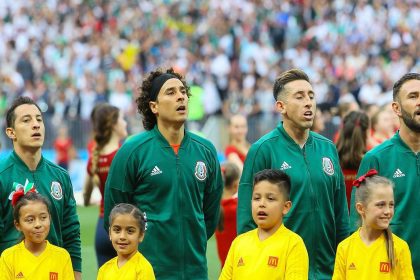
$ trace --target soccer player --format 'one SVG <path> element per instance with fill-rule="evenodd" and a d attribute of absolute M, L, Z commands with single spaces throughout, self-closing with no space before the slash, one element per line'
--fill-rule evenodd
<path fill-rule="evenodd" d="M 280 170 L 267 169 L 257 173 L 254 178 L 254 186 L 252 196 L 252 217 L 258 227 L 235 238 L 230 248 L 226 262 L 222 270 L 219 280 L 244 279 L 270 279 L 307 280 L 309 263 L 307 250 L 301 237 L 288 229 L 283 224 L 283 216 L 288 213 L 292 205 L 289 197 L 290 193 L 290 180 L 289 176 Z"/>
<path fill-rule="evenodd" d="M 419 190 L 420 182 L 420 73 L 408 73 L 403 76 L 394 84 L 393 91 L 393 101 L 392 106 L 393 110 L 398 116 L 400 120 L 400 128 L 392 138 L 377 146 L 366 154 L 362 160 L 358 173 L 358 175 L 366 173 L 370 169 L 376 169 L 380 175 L 392 180 L 395 186 L 394 190 L 395 202 L 395 214 L 391 226 L 393 232 L 407 242 L 411 250 L 412 254 L 413 268 L 416 279 L 420 279 L 420 244 L 419 231 L 420 217 L 418 207 L 420 204 L 420 194 Z M 352 197 L 352 204 L 350 208 L 350 214 L 351 226 L 355 225 L 358 215 L 354 205 L 354 196 L 355 188 L 353 188 Z"/>
<path fill-rule="evenodd" d="M 188 110 L 189 87 L 183 77 L 171 69 L 164 71 L 159 69 L 147 75 L 140 88 L 140 95 L 136 100 L 139 111 L 143 117 L 143 124 L 146 132 L 132 137 L 119 149 L 112 163 L 105 187 L 105 226 L 108 227 L 108 215 L 114 205 L 125 202 L 136 205 L 147 215 L 147 233 L 144 240 L 139 246 L 140 250 L 152 265 L 157 279 L 207 279 L 206 245 L 208 240 L 214 233 L 219 216 L 220 202 L 223 186 L 220 167 L 214 146 L 208 141 L 186 130 L 185 126 Z"/>
<path fill-rule="evenodd" d="M 394 205 L 393 182 L 383 176 L 377 176 L 377 171 L 372 169 L 353 182 L 357 188 L 355 194 L 356 203 L 355 208 L 362 221 L 361 227 L 350 236 L 340 243 L 338 247 L 337 252 L 334 270 L 333 280 L 357 280 L 361 279 L 380 280 L 392 279 L 407 280 L 415 280 L 411 260 L 410 250 L 406 242 L 394 234 L 392 232 L 389 226 L 394 214 Z"/>
<path fill-rule="evenodd" d="M 13 211 L 11 205 L 11 199 L 14 192 L 23 186 L 34 185 L 39 193 L 47 198 L 51 204 L 51 228 L 47 240 L 52 243 L 67 250 L 70 254 L 76 279 L 81 279 L 81 255 L 80 226 L 76 210 L 76 203 L 74 198 L 72 185 L 67 171 L 46 159 L 42 156 L 41 149 L 44 142 L 45 130 L 41 110 L 33 100 L 27 97 L 18 97 L 11 105 L 6 114 L 6 135 L 12 140 L 14 150 L 9 156 L 0 162 L 0 252 L 16 244 L 19 239 L 19 233 L 14 226 L 13 219 Z"/>
<path fill-rule="evenodd" d="M 315 94 L 308 77 L 302 70 L 293 69 L 281 74 L 275 82 L 273 91 L 277 110 L 282 114 L 283 122 L 252 145 L 246 159 L 239 187 L 238 210 L 238 234 L 256 228 L 251 215 L 252 181 L 254 174 L 263 169 L 280 169 L 290 176 L 292 182 L 291 191 L 291 196 L 294 206 L 284 218 L 285 226 L 301 236 L 305 243 L 309 257 L 309 279 L 331 279 L 333 270 L 336 245 L 349 235 L 349 221 L 345 186 L 335 145 L 329 139 L 309 130 L 312 126 L 316 109 Z"/>

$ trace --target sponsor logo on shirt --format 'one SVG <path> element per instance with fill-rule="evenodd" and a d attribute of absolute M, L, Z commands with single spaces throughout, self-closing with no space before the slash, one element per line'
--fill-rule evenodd
<path fill-rule="evenodd" d="M 58 277 L 58 273 L 56 272 L 50 272 L 49 276 L 50 274 L 49 280 L 58 280 L 59 278 Z"/>
<path fill-rule="evenodd" d="M 380 262 L 380 266 L 379 270 L 380 272 L 389 273 L 390 271 L 390 263 L 388 262 Z"/>
<path fill-rule="evenodd" d="M 394 172 L 393 177 L 393 178 L 397 178 L 404 177 L 405 175 L 399 168 Z"/>
<path fill-rule="evenodd" d="M 322 161 L 323 169 L 325 173 L 331 176 L 334 175 L 334 166 L 330 158 L 324 157 L 323 156 Z"/>
<path fill-rule="evenodd" d="M 237 267 L 245 266 L 245 264 L 242 258 L 243 257 L 241 257 L 238 262 Z"/>
<path fill-rule="evenodd" d="M 203 181 L 207 178 L 207 169 L 205 163 L 201 161 L 199 161 L 196 163 L 195 170 L 195 175 L 198 180 Z"/>
<path fill-rule="evenodd" d="M 280 170 L 284 170 L 292 168 L 287 162 L 283 161 L 282 166 L 281 164 Z"/>
<path fill-rule="evenodd" d="M 268 263 L 267 262 L 268 266 L 274 267 L 277 267 L 278 265 L 278 257 L 273 256 L 269 256 Z"/>
<path fill-rule="evenodd" d="M 356 267 L 354 263 L 352 262 L 349 266 L 348 270 L 356 270 Z"/>
<path fill-rule="evenodd" d="M 50 192 L 52 197 L 57 200 L 61 200 L 63 196 L 62 188 L 60 183 L 56 181 L 53 181 L 51 185 L 51 192 Z"/>
<path fill-rule="evenodd" d="M 160 167 L 156 166 L 155 166 L 151 172 L 151 176 L 155 176 L 156 175 L 164 173 L 158 168 Z"/>
<path fill-rule="evenodd" d="M 23 279 L 24 277 L 23 273 L 21 272 L 20 272 L 16 275 L 16 279 Z"/>

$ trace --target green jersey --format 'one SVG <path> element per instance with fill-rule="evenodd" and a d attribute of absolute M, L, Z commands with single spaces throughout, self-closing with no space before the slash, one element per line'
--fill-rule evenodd
<path fill-rule="evenodd" d="M 223 187 L 220 167 L 214 146 L 208 141 L 190 132 L 186 132 L 177 155 L 156 127 L 129 139 L 118 151 L 112 163 L 105 187 L 105 211 L 104 215 L 105 227 L 109 226 L 109 213 L 115 204 L 124 202 L 133 204 L 139 207 L 147 216 L 147 228 L 144 240 L 139 247 L 140 252 L 149 260 L 153 267 L 157 279 L 208 279 L 207 271 L 206 252 L 207 241 L 214 233 L 219 215 L 220 201 Z"/>
<path fill-rule="evenodd" d="M 68 173 L 64 169 L 42 157 L 35 171 L 31 171 L 14 151 L 0 163 L 0 253 L 19 242 L 21 235 L 15 228 L 13 218 L 13 208 L 11 204 L 11 199 L 14 191 L 19 187 L 32 183 L 40 194 L 49 199 L 50 203 L 51 223 L 50 231 L 47 238 L 50 243 L 63 248 L 67 250 L 71 257 L 74 271 L 81 271 L 81 253 L 80 226 L 76 209 L 76 204 L 73 193 L 73 188 Z"/>
<path fill-rule="evenodd" d="M 394 189 L 395 213 L 390 225 L 393 232 L 408 243 L 412 254 L 412 259 L 413 267 L 416 279 L 420 279 L 420 240 L 419 236 L 420 226 L 420 212 L 419 208 L 420 202 L 420 155 L 413 152 L 402 140 L 398 132 L 392 138 L 377 146 L 366 154 L 362 160 L 357 176 L 363 175 L 371 169 L 376 169 L 381 177 L 383 176 L 393 181 L 395 185 Z M 357 229 L 357 224 L 359 220 L 359 216 L 355 208 L 355 188 L 353 188 L 351 201 L 350 214 L 351 225 L 353 230 Z"/>
<path fill-rule="evenodd" d="M 243 233 L 256 227 L 251 214 L 251 202 L 253 186 L 253 176 L 259 171 L 266 169 L 280 169 L 289 175 L 291 179 L 291 194 L 292 208 L 283 220 L 285 226 L 301 236 L 307 248 L 309 259 L 309 279 L 331 279 L 333 270 L 335 254 L 338 243 L 349 235 L 349 222 L 344 181 L 335 146 L 331 141 L 311 131 L 306 142 L 302 149 L 286 132 L 281 123 L 277 128 L 264 136 L 251 146 L 246 159 L 239 187 L 239 195 L 237 215 L 238 233 Z"/>

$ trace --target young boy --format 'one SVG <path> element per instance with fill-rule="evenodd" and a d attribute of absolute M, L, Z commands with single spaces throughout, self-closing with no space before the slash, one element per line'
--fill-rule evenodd
<path fill-rule="evenodd" d="M 228 254 L 225 264 L 220 275 L 219 280 L 230 279 L 303 279 L 308 280 L 308 275 L 309 263 L 307 250 L 301 237 L 288 229 L 283 224 L 283 216 L 288 213 L 292 205 L 289 197 L 291 184 L 289 176 L 280 170 L 266 169 L 257 173 L 254 177 L 252 199 L 252 215 L 253 219 L 257 225 L 257 228 L 238 236 L 233 242 Z"/>

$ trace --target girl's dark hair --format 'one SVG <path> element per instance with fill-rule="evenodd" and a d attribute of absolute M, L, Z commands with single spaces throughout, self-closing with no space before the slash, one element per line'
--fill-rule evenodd
<path fill-rule="evenodd" d="M 40 194 L 36 192 L 28 192 L 20 198 L 19 199 L 13 209 L 13 217 L 15 221 L 15 222 L 19 222 L 20 214 L 20 209 L 24 206 L 26 206 L 30 201 L 35 202 L 35 201 L 44 203 L 46 205 L 49 215 L 50 213 L 50 203 L 48 199 Z"/>
<path fill-rule="evenodd" d="M 222 165 L 222 172 L 224 183 L 225 188 L 231 188 L 234 182 L 240 178 L 240 170 L 236 164 L 234 163 L 228 162 Z"/>
<path fill-rule="evenodd" d="M 146 229 L 146 219 L 143 213 L 135 206 L 131 204 L 125 203 L 122 203 L 115 205 L 111 211 L 109 216 L 110 226 L 111 227 L 114 220 L 117 215 L 129 214 L 133 216 L 138 223 L 139 228 L 141 233 L 144 233 Z"/>
<path fill-rule="evenodd" d="M 114 125 L 118 122 L 119 113 L 119 109 L 117 107 L 107 104 L 103 103 L 94 108 L 94 112 L 91 117 L 93 123 L 94 139 L 96 144 L 94 149 L 92 153 L 92 164 L 90 172 L 93 174 L 93 180 L 95 185 L 99 185 L 98 166 L 99 156 L 100 152 L 106 144 L 110 141 L 112 134 Z"/>
<path fill-rule="evenodd" d="M 340 161 L 340 164 L 343 169 L 358 169 L 363 156 L 366 152 L 367 138 L 367 132 L 369 128 L 369 118 L 366 113 L 358 111 L 353 111 L 345 116 L 343 122 L 343 126 L 340 132 L 338 141 L 337 142 L 337 149 Z"/>
<path fill-rule="evenodd" d="M 157 69 L 156 71 L 152 71 L 143 81 L 141 85 L 138 88 L 139 96 L 136 100 L 138 112 L 142 115 L 142 119 L 143 125 L 146 130 L 152 130 L 156 124 L 157 120 L 155 114 L 151 111 L 149 103 L 155 100 L 152 100 L 152 95 L 151 91 L 152 85 L 152 81 L 156 78 L 160 76 L 165 73 L 171 74 L 177 77 L 181 81 L 185 88 L 188 97 L 191 97 L 190 89 L 184 77 L 180 74 L 176 72 L 171 68 L 170 68 L 165 71 L 161 69 Z"/>
<path fill-rule="evenodd" d="M 360 203 L 366 206 L 371 197 L 373 190 L 380 186 L 391 186 L 393 189 L 394 185 L 393 182 L 387 178 L 382 176 L 375 175 L 371 177 L 368 177 L 361 183 L 359 187 L 356 188 L 355 199 L 356 197 L 356 203 Z M 384 232 L 386 239 L 386 243 L 388 256 L 392 269 L 394 269 L 396 264 L 394 249 L 394 245 L 391 228 L 389 226 Z"/>

